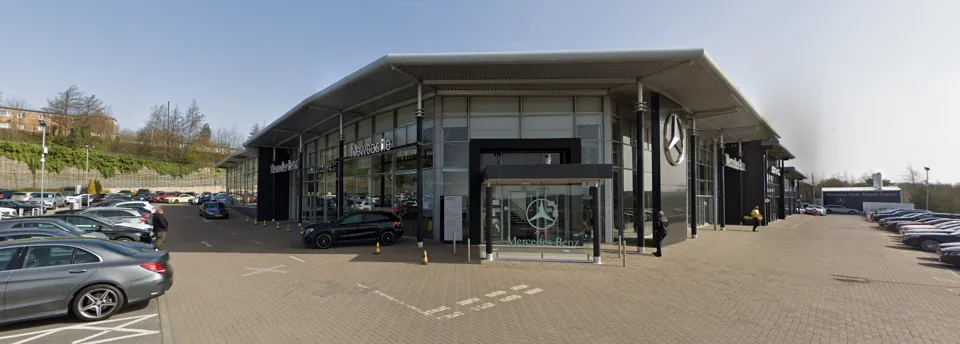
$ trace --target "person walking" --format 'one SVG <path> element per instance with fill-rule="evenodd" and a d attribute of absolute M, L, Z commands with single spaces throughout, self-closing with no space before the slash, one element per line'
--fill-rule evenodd
<path fill-rule="evenodd" d="M 663 211 L 659 211 L 656 218 L 654 219 L 653 230 L 653 234 L 656 247 L 656 251 L 653 255 L 657 257 L 662 257 L 662 243 L 663 239 L 667 236 L 669 221 L 665 216 Z"/>
<path fill-rule="evenodd" d="M 758 226 L 760 226 L 762 218 L 763 218 L 761 214 L 760 215 L 759 207 L 755 206 L 750 215 L 751 218 L 753 222 L 753 232 L 757 232 L 758 230 L 757 231 Z"/>
<path fill-rule="evenodd" d="M 165 239 L 168 229 L 168 222 L 164 215 L 164 210 L 160 207 L 156 207 L 156 213 L 152 217 L 153 233 L 155 234 L 156 238 L 155 244 L 159 250 L 162 250 Z"/>

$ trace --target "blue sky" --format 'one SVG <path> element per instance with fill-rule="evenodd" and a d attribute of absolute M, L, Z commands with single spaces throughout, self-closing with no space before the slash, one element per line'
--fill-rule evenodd
<path fill-rule="evenodd" d="M 0 93 L 20 97 L 40 108 L 47 98 L 73 84 L 106 100 L 123 128 L 139 128 L 152 106 L 169 101 L 184 107 L 195 98 L 213 127 L 236 127 L 245 133 L 254 122 L 270 122 L 306 97 L 381 56 L 390 53 L 681 48 L 704 48 L 784 138 L 783 142 L 799 157 L 794 163 L 804 172 L 821 174 L 879 172 L 896 179 L 907 164 L 932 166 L 931 180 L 960 181 L 960 162 L 941 153 L 960 145 L 955 103 L 960 56 L 955 18 L 960 3 L 930 0 L 879 3 L 865 0 L 809 1 L 661 1 L 487 0 L 483 1 L 431 0 L 375 1 L 91 1 L 9 1 L 1 3 L 0 44 L 7 49 L 0 57 Z"/>

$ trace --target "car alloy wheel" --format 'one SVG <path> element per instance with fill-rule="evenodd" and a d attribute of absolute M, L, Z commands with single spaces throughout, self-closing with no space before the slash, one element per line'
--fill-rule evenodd
<path fill-rule="evenodd" d="M 316 240 L 316 246 L 321 249 L 325 249 L 329 248 L 332 244 L 333 240 L 332 235 L 328 233 L 322 233 L 317 235 Z"/>
<path fill-rule="evenodd" d="M 396 238 L 395 234 L 391 231 L 385 231 L 381 234 L 380 238 L 380 242 L 385 246 L 390 246 L 396 243 Z"/>
<path fill-rule="evenodd" d="M 926 240 L 921 243 L 921 249 L 928 252 L 936 252 L 936 251 L 939 247 L 939 242 L 938 242 L 934 240 Z"/>
<path fill-rule="evenodd" d="M 77 293 L 73 300 L 71 310 L 75 317 L 82 321 L 94 321 L 105 320 L 116 313 L 124 303 L 124 296 L 118 289 L 112 286 L 103 284 L 98 284 L 83 289 Z"/>

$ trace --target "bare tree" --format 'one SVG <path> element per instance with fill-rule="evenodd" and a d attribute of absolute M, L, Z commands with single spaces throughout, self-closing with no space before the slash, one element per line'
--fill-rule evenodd
<path fill-rule="evenodd" d="M 0 99 L 0 106 L 8 108 L 21 109 L 27 109 L 31 106 L 22 98 L 18 97 L 8 97 Z"/>
<path fill-rule="evenodd" d="M 919 169 L 916 168 L 911 164 L 906 167 L 906 169 L 901 177 L 905 182 L 911 185 L 917 185 L 922 179 L 922 174 Z"/>
<path fill-rule="evenodd" d="M 107 116 L 105 107 L 102 101 L 95 95 L 85 95 L 76 85 L 72 85 L 62 92 L 59 92 L 56 97 L 47 100 L 47 106 L 43 108 L 43 111 L 54 114 L 57 125 L 63 126 L 73 135 L 84 137 L 88 136 L 97 120 L 103 120 L 94 116 Z"/>

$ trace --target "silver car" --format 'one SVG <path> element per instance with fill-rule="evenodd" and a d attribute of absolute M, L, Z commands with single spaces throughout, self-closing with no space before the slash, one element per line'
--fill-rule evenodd
<path fill-rule="evenodd" d="M 99 321 L 107 319 L 118 312 L 126 305 L 145 302 L 164 294 L 173 286 L 173 273 L 167 252 L 138 250 L 126 245 L 105 240 L 77 238 L 35 238 L 0 242 L 0 286 L 5 289 L 2 305 L 5 313 L 0 313 L 0 324 L 43 318 L 71 315 L 82 321 Z"/>
<path fill-rule="evenodd" d="M 88 238 L 103 239 L 109 239 L 105 234 L 97 232 L 87 232 L 80 229 L 71 224 L 61 220 L 52 218 L 41 218 L 11 219 L 0 221 L 0 231 L 6 230 L 27 229 L 41 228 L 42 229 L 55 229 L 70 233 L 74 235 Z"/>

